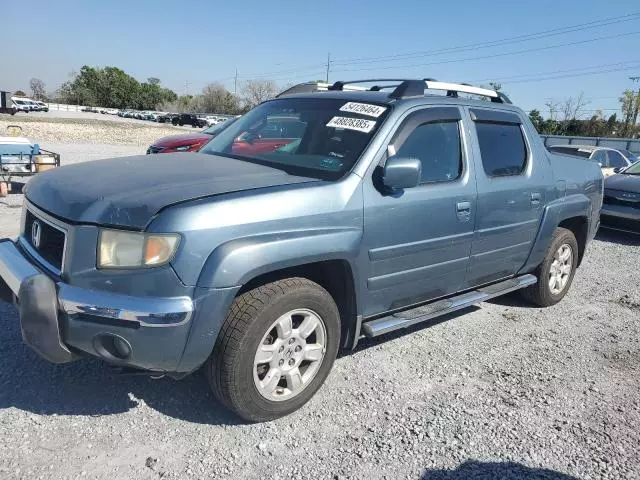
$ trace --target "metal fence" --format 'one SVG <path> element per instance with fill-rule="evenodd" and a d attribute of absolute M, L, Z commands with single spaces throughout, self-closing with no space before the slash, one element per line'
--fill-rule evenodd
<path fill-rule="evenodd" d="M 540 135 L 544 142 L 545 146 L 560 145 L 587 145 L 607 147 L 617 149 L 622 149 L 627 150 L 636 154 L 640 154 L 640 139 L 620 138 L 593 137 L 571 136 L 545 135 Z"/>

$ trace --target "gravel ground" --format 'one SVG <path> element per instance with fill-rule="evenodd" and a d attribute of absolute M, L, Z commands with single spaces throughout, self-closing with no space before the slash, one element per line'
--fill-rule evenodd
<path fill-rule="evenodd" d="M 155 140 L 164 136 L 190 132 L 200 130 L 189 127 L 175 127 L 170 125 L 132 119 L 122 119 L 116 116 L 108 116 L 97 114 L 83 114 L 96 116 L 95 118 L 87 117 L 74 117 L 64 118 L 51 116 L 52 112 L 41 112 L 15 116 L 11 117 L 4 115 L 0 118 L 0 135 L 4 135 L 7 125 L 19 125 L 22 129 L 22 135 L 39 144 L 50 143 L 91 143 L 115 145 L 134 145 L 147 147 Z M 77 112 L 78 116 L 83 112 Z"/>
<path fill-rule="evenodd" d="M 179 381 L 117 376 L 98 360 L 85 360 L 59 367 L 46 363 L 21 342 L 16 309 L 0 301 L 0 479 L 134 478 L 138 479 L 255 478 L 363 479 L 572 478 L 640 478 L 640 300 L 638 262 L 640 238 L 602 232 L 590 247 L 568 295 L 559 305 L 546 309 L 529 308 L 512 295 L 407 332 L 364 343 L 356 350 L 340 356 L 324 387 L 303 409 L 284 419 L 264 424 L 244 425 L 214 401 L 201 373 Z M 139 153 L 134 146 L 55 145 L 67 162 L 111 155 Z M 0 235 L 17 234 L 17 209 L 0 204 Z M 9 196 L 12 206 L 21 204 L 21 194 Z"/>

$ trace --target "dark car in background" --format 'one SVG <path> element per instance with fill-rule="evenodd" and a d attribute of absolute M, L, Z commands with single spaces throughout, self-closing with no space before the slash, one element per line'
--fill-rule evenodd
<path fill-rule="evenodd" d="M 191 133 L 167 136 L 159 139 L 152 144 L 147 150 L 146 154 L 181 152 L 196 152 L 204 145 L 222 131 L 234 123 L 238 118 L 232 118 L 221 124 L 211 126 L 197 133 Z"/>
<path fill-rule="evenodd" d="M 603 204 L 600 218 L 602 227 L 631 233 L 640 234 L 640 160 L 636 163 L 605 179 L 605 186 Z"/>
<path fill-rule="evenodd" d="M 182 113 L 176 117 L 172 118 L 172 124 L 181 126 L 186 125 L 190 125 L 195 128 L 200 127 L 198 128 L 203 128 L 207 126 L 206 120 L 198 117 L 196 114 L 190 113 Z"/>

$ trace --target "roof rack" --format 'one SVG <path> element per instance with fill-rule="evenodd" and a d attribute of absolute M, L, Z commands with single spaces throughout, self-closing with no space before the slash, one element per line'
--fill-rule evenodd
<path fill-rule="evenodd" d="M 473 86 L 463 83 L 440 82 L 434 79 L 426 78 L 421 80 L 393 79 L 384 78 L 382 79 L 370 79 L 347 81 L 338 81 L 332 84 L 321 82 L 308 82 L 296 85 L 278 94 L 276 98 L 286 95 L 330 90 L 347 91 L 378 91 L 393 88 L 393 91 L 389 94 L 390 98 L 398 99 L 423 96 L 426 90 L 436 90 L 447 91 L 446 96 L 457 98 L 459 93 L 463 93 L 488 97 L 492 102 L 501 103 L 512 103 L 505 94 L 489 89 Z M 370 88 L 357 85 L 362 83 L 375 83 Z"/>

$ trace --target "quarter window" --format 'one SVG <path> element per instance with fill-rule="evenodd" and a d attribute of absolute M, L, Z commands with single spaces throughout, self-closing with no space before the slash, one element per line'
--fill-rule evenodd
<path fill-rule="evenodd" d="M 396 152 L 396 156 L 401 157 L 416 158 L 420 160 L 422 164 L 421 184 L 451 181 L 460 177 L 462 170 L 462 164 L 461 145 L 458 122 L 454 121 L 446 122 L 434 122 L 421 124 L 412 131 Z"/>
<path fill-rule="evenodd" d="M 493 177 L 518 175 L 523 172 L 526 164 L 527 152 L 521 128 L 518 124 L 499 123 L 475 121 L 483 166 L 487 175 Z"/>

